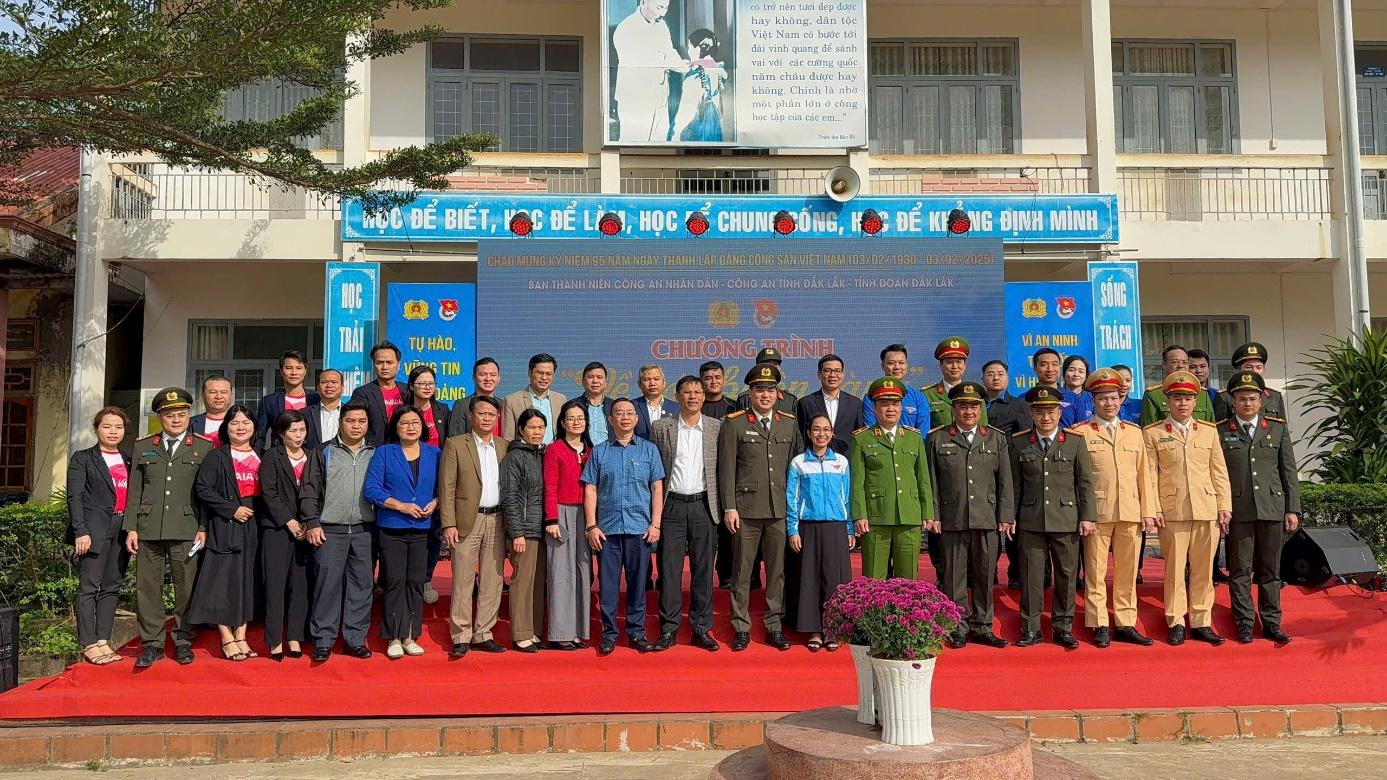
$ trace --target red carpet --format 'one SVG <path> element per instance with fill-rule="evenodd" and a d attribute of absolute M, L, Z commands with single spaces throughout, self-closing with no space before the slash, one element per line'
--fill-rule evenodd
<path fill-rule="evenodd" d="M 801 643 L 784 654 L 764 645 L 759 624 L 752 629 L 753 646 L 742 654 L 729 652 L 728 592 L 717 592 L 714 634 L 724 647 L 713 654 L 689 646 L 687 624 L 677 648 L 645 657 L 623 645 L 610 657 L 598 658 L 596 651 L 486 654 L 472 653 L 458 662 L 447 659 L 446 597 L 426 610 L 425 657 L 389 661 L 381 652 L 365 662 L 339 655 L 315 669 L 307 657 L 276 663 L 263 658 L 236 664 L 219 659 L 216 631 L 202 632 L 195 664 L 180 668 L 170 658 L 143 672 L 133 672 L 134 644 L 123 650 L 129 659 L 105 669 L 79 663 L 58 676 L 34 681 L 0 696 L 0 719 L 102 718 L 455 716 L 600 713 L 788 711 L 855 702 L 854 674 L 848 651 L 810 653 Z M 1261 639 L 1249 646 L 1165 645 L 1158 560 L 1147 560 L 1139 618 L 1143 631 L 1159 641 L 1150 649 L 1119 644 L 1102 651 L 1088 644 L 1089 632 L 1078 628 L 1083 647 L 1070 653 L 1054 645 L 997 650 L 978 646 L 943 653 L 935 677 L 935 705 L 977 711 L 1291 705 L 1387 701 L 1387 596 L 1361 595 L 1344 587 L 1311 592 L 1289 587 L 1283 592 L 1284 626 L 1295 640 L 1283 649 Z M 998 589 L 999 634 L 1012 640 L 1019 634 L 1018 592 Z M 1226 588 L 1220 587 L 1214 627 L 1228 637 L 1233 633 Z M 496 640 L 508 645 L 504 609 Z M 650 637 L 659 634 L 651 593 Z M 435 584 L 447 594 L 447 562 Z M 257 631 L 251 642 L 263 654 Z M 599 632 L 594 610 L 594 644 Z"/>

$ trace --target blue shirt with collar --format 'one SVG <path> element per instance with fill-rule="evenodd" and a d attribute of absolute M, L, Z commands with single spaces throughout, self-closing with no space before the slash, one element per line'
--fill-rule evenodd
<path fill-rule="evenodd" d="M 907 385 L 902 402 L 902 414 L 899 424 L 924 432 L 932 428 L 930 407 L 922 392 L 917 388 Z M 869 398 L 863 397 L 863 410 L 864 424 L 869 427 L 875 425 L 877 421 L 874 408 L 874 403 Z"/>
<path fill-rule="evenodd" d="M 593 405 L 587 402 L 588 424 L 588 430 L 589 436 L 594 446 L 607 441 L 609 436 L 608 423 L 605 414 L 605 404 Z"/>
<path fill-rule="evenodd" d="M 1135 425 L 1140 425 L 1140 421 L 1142 410 L 1142 399 L 1129 397 L 1121 405 L 1118 416 L 1121 420 L 1128 422 Z"/>
<path fill-rule="evenodd" d="M 556 424 L 552 402 L 552 396 L 548 393 L 542 398 L 527 390 L 531 407 L 542 413 L 546 423 L 546 429 L 543 440 L 544 444 L 552 443 L 555 436 Z"/>
<path fill-rule="evenodd" d="M 581 482 L 597 487 L 596 524 L 605 535 L 621 534 L 644 535 L 652 523 L 651 484 L 665 478 L 662 460 L 657 447 L 648 440 L 633 436 L 627 444 L 621 444 L 613 438 L 596 445 L 581 475 Z"/>

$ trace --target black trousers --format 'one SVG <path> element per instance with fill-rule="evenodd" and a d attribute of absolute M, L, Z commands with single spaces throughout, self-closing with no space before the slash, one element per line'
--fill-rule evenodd
<path fill-rule="evenodd" d="M 997 532 L 993 530 L 942 531 L 940 556 L 942 561 L 941 579 L 944 593 L 964 610 L 966 624 L 958 628 L 976 633 L 991 633 L 993 620 L 993 580 L 997 568 L 996 561 Z"/>
<path fill-rule="evenodd" d="M 851 580 L 851 564 L 846 526 L 842 521 L 817 521 L 801 520 L 798 526 L 802 552 L 796 553 L 786 548 L 786 614 L 791 625 L 795 630 L 805 633 L 819 633 L 823 632 L 822 617 L 823 605 L 839 587 Z"/>
<path fill-rule="evenodd" d="M 75 600 L 75 608 L 79 646 L 84 649 L 97 641 L 110 640 L 122 582 L 121 562 L 124 552 L 120 539 L 110 539 L 100 553 L 89 552 L 78 560 L 79 582 Z"/>
<path fill-rule="evenodd" d="M 1054 568 L 1054 586 L 1051 596 L 1051 622 L 1053 631 L 1071 631 L 1075 609 L 1077 570 L 1080 546 L 1080 534 L 1039 532 L 1018 530 L 1023 585 L 1020 610 L 1023 632 L 1040 632 L 1045 589 L 1045 573 L 1047 562 Z"/>
<path fill-rule="evenodd" d="M 287 529 L 261 526 L 259 544 L 261 556 L 262 577 L 265 587 L 265 620 L 264 635 L 267 647 L 274 648 L 286 641 L 303 642 L 308 636 L 310 589 L 308 572 L 313 549 L 307 542 L 294 539 Z"/>
<path fill-rule="evenodd" d="M 1264 629 L 1279 628 L 1282 618 L 1280 593 L 1283 584 L 1279 573 L 1282 547 L 1285 540 L 1283 521 L 1253 521 L 1231 522 L 1226 540 L 1227 558 L 1230 580 L 1229 587 L 1231 606 L 1235 621 L 1240 626 L 1251 627 L 1259 615 Z M 1254 612 L 1251 587 L 1255 581 L 1258 591 L 1256 608 Z"/>
<path fill-rule="evenodd" d="M 712 627 L 713 556 L 716 552 L 718 526 L 710 516 L 704 494 L 688 496 L 670 492 L 664 505 L 660 539 L 657 555 L 660 582 L 659 609 L 662 634 L 675 633 L 681 625 L 682 579 L 685 557 L 689 559 L 690 583 L 689 621 L 695 633 L 707 633 Z"/>
<path fill-rule="evenodd" d="M 378 532 L 380 543 L 380 578 L 383 595 L 382 636 L 387 640 L 419 638 L 422 626 L 423 586 L 426 576 L 428 530 L 416 530 L 380 528 Z"/>

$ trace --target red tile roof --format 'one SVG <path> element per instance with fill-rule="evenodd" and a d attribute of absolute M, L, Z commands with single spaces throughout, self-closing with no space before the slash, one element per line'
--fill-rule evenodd
<path fill-rule="evenodd" d="M 27 215 L 53 199 L 74 189 L 79 181 L 80 151 L 76 146 L 38 150 L 32 153 L 16 168 L 0 171 L 0 189 L 5 195 L 31 199 L 33 203 L 23 206 L 0 206 L 0 215 Z"/>

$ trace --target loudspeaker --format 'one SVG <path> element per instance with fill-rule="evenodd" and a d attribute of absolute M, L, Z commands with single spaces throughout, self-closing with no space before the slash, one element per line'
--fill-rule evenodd
<path fill-rule="evenodd" d="M 1281 579 L 1287 583 L 1317 587 L 1324 586 L 1334 578 L 1353 580 L 1371 578 L 1380 570 L 1369 547 L 1352 529 L 1344 527 L 1301 527 L 1283 546 L 1281 561 Z"/>
<path fill-rule="evenodd" d="M 847 166 L 836 166 L 828 171 L 825 177 L 825 193 L 836 202 L 844 203 L 850 200 L 860 192 L 860 178 L 855 170 Z"/>
<path fill-rule="evenodd" d="M 0 692 L 7 691 L 18 686 L 19 682 L 20 629 L 19 610 L 12 608 L 0 608 Z"/>

